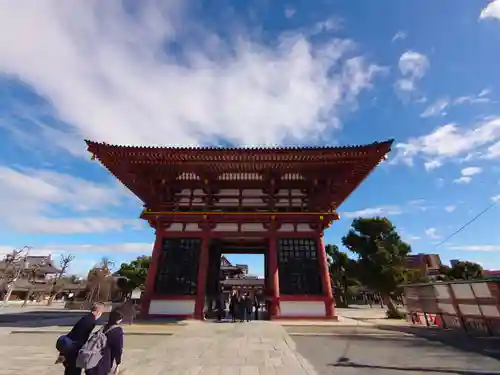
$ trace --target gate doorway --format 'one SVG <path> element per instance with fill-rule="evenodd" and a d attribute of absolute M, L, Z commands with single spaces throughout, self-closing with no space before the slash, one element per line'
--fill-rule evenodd
<path fill-rule="evenodd" d="M 215 239 L 211 241 L 209 249 L 209 258 L 206 284 L 205 307 L 205 317 L 212 320 L 233 321 L 233 316 L 239 320 L 248 318 L 252 320 L 269 320 L 268 307 L 269 303 L 266 272 L 267 267 L 267 247 L 268 242 L 264 239 L 247 239 L 229 238 L 227 239 Z M 241 259 L 240 255 L 248 255 L 247 259 Z"/>

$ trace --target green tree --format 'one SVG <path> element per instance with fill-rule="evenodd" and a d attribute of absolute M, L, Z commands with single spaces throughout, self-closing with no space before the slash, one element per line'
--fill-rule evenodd
<path fill-rule="evenodd" d="M 399 313 L 395 304 L 390 295 L 397 291 L 399 285 L 405 282 L 407 277 L 406 258 L 411 251 L 411 247 L 401 239 L 392 223 L 386 218 L 374 217 L 376 218 L 360 218 L 353 220 L 351 227 L 347 235 L 342 238 L 343 245 L 358 256 L 358 264 L 360 269 L 359 276 L 362 283 L 369 288 L 380 293 L 387 308 L 389 316 L 398 316 Z"/>
<path fill-rule="evenodd" d="M 431 281 L 430 279 L 422 270 L 418 269 L 407 269 L 405 275 L 405 279 L 404 283 L 407 284 L 427 283 Z"/>
<path fill-rule="evenodd" d="M 452 267 L 444 266 L 440 267 L 440 272 L 445 280 L 471 280 L 480 279 L 484 277 L 484 271 L 481 265 L 473 262 L 465 261 L 461 261 L 457 263 Z"/>
<path fill-rule="evenodd" d="M 119 275 L 128 279 L 129 282 L 127 287 L 133 289 L 139 288 L 143 288 L 145 283 L 148 270 L 151 260 L 151 256 L 140 256 L 134 260 L 129 263 L 122 263 L 118 272 Z"/>
<path fill-rule="evenodd" d="M 338 246 L 329 244 L 324 247 L 327 254 L 329 266 L 330 275 L 332 283 L 332 287 L 334 288 L 334 294 L 337 306 L 348 306 L 348 296 L 352 286 L 359 286 L 359 282 L 356 280 L 355 271 L 355 260 L 349 258 L 346 253 L 339 250 Z"/>

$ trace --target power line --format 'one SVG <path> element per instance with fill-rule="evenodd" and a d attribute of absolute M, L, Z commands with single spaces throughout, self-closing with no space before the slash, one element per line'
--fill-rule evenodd
<path fill-rule="evenodd" d="M 485 209 L 475 216 L 473 218 L 463 225 L 457 230 L 435 246 L 436 248 L 440 246 L 449 240 L 468 226 L 479 218 L 489 210 L 497 204 L 495 201 L 487 207 Z"/>

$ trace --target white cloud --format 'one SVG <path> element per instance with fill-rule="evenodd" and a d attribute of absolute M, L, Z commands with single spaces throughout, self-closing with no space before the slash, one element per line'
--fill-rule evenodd
<path fill-rule="evenodd" d="M 491 2 L 481 11 L 479 19 L 483 19 L 488 18 L 492 18 L 500 20 L 500 0 L 495 0 Z"/>
<path fill-rule="evenodd" d="M 482 168 L 478 167 L 466 167 L 461 170 L 461 174 L 464 176 L 473 176 L 478 174 L 482 172 Z"/>
<path fill-rule="evenodd" d="M 447 97 L 438 99 L 432 104 L 424 110 L 424 111 L 420 116 L 424 118 L 426 117 L 439 116 L 445 116 L 447 113 L 443 111 L 451 106 L 455 106 L 463 104 L 471 104 L 488 103 L 492 101 L 486 97 L 491 91 L 487 89 L 483 89 L 477 94 L 465 96 L 458 97 L 451 100 Z"/>
<path fill-rule="evenodd" d="M 438 239 L 442 237 L 437 233 L 437 229 L 432 227 L 430 228 L 425 229 L 425 233 L 428 237 L 434 239 Z"/>
<path fill-rule="evenodd" d="M 451 246 L 447 247 L 448 249 L 455 250 L 471 251 L 484 252 L 496 252 L 500 251 L 500 245 L 466 245 L 462 246 Z"/>
<path fill-rule="evenodd" d="M 416 199 L 401 205 L 385 205 L 374 207 L 367 208 L 359 210 L 346 212 L 341 213 L 341 215 L 349 218 L 381 216 L 381 217 L 399 215 L 407 213 L 424 212 L 434 208 L 434 207 L 428 205 L 424 199 Z"/>
<path fill-rule="evenodd" d="M 489 89 L 482 89 L 479 93 L 471 95 L 469 95 L 458 97 L 454 99 L 452 104 L 454 105 L 467 104 L 474 104 L 487 103 L 491 102 L 491 99 L 487 97 L 491 92 L 491 90 Z"/>
<path fill-rule="evenodd" d="M 416 88 L 414 81 L 410 79 L 402 78 L 398 80 L 397 80 L 395 84 L 396 91 L 401 92 L 411 92 L 417 89 Z"/>
<path fill-rule="evenodd" d="M 103 209 L 120 207 L 128 199 L 133 199 L 130 194 L 126 194 L 124 188 L 118 185 L 102 185 L 69 175 L 45 170 L 17 169 L 0 166 L 0 205 L 2 209 L 0 216 L 0 224 L 14 231 L 24 233 L 53 233 L 62 234 L 104 232 L 111 230 L 121 230 L 126 225 L 139 226 L 138 220 L 123 220 L 102 216 Z M 66 214 L 60 217 L 60 211 Z M 73 216 L 67 216 L 70 212 Z"/>
<path fill-rule="evenodd" d="M 489 146 L 483 156 L 484 158 L 489 159 L 494 159 L 500 157 L 500 141 L 498 141 L 493 144 Z"/>
<path fill-rule="evenodd" d="M 473 96 L 472 95 L 470 96 L 465 96 L 459 97 L 454 100 L 453 104 L 457 105 L 458 104 L 471 103 L 469 104 L 487 103 L 491 102 L 490 98 Z"/>
<path fill-rule="evenodd" d="M 399 63 L 398 65 L 402 75 L 412 78 L 416 79 L 420 79 L 424 76 L 428 69 L 430 64 L 428 58 L 424 55 L 420 53 L 412 51 L 407 51 L 400 56 Z"/>
<path fill-rule="evenodd" d="M 432 208 L 432 207 L 428 205 L 426 201 L 423 199 L 416 199 L 418 200 L 413 200 L 409 202 L 408 203 L 409 208 L 414 209 L 416 209 L 420 211 L 425 212 Z"/>
<path fill-rule="evenodd" d="M 449 103 L 449 99 L 445 98 L 441 98 L 443 99 L 439 99 L 424 110 L 424 112 L 419 116 L 422 117 L 426 118 L 425 117 L 439 116 L 444 116 L 445 114 L 443 111 L 448 107 Z"/>
<path fill-rule="evenodd" d="M 472 180 L 472 176 L 476 175 L 482 172 L 482 168 L 478 167 L 466 167 L 468 168 L 463 168 L 461 171 L 461 177 L 458 178 L 454 180 L 454 183 L 461 184 L 467 184 L 471 182 Z"/>
<path fill-rule="evenodd" d="M 416 82 L 422 78 L 426 73 L 430 66 L 429 59 L 423 54 L 413 51 L 407 51 L 400 56 L 398 66 L 403 77 L 396 82 L 396 90 L 404 92 L 410 92 L 416 90 Z"/>
<path fill-rule="evenodd" d="M 489 89 L 483 89 L 483 91 L 482 89 L 478 95 L 478 97 L 483 97 L 490 94 L 491 92 L 491 90 Z"/>
<path fill-rule="evenodd" d="M 337 31 L 341 29 L 342 27 L 342 21 L 340 18 L 336 17 L 331 17 L 327 19 L 326 20 L 315 23 L 311 30 L 311 34 L 314 35 L 327 32 Z"/>
<path fill-rule="evenodd" d="M 471 182 L 472 180 L 472 178 L 467 176 L 464 176 L 457 178 L 453 180 L 454 183 L 459 184 L 467 184 Z"/>
<path fill-rule="evenodd" d="M 493 202 L 500 202 L 500 194 L 498 195 L 496 195 L 492 197 L 491 198 Z"/>
<path fill-rule="evenodd" d="M 448 205 L 447 207 L 446 205 L 444 209 L 445 211 L 450 213 L 455 211 L 457 207 L 455 206 L 457 205 Z"/>
<path fill-rule="evenodd" d="M 398 40 L 403 40 L 407 38 L 407 33 L 403 31 L 399 31 L 393 36 L 392 41 L 393 42 L 394 42 Z"/>
<path fill-rule="evenodd" d="M 291 19 L 295 15 L 296 11 L 296 9 L 290 6 L 287 6 L 284 13 L 286 18 Z"/>
<path fill-rule="evenodd" d="M 425 170 L 426 169 L 428 171 L 438 168 L 442 166 L 442 162 L 439 160 L 431 160 L 424 163 Z"/>
<path fill-rule="evenodd" d="M 325 129 L 331 130 L 341 125 L 340 113 L 347 108 L 352 109 L 360 92 L 370 88 L 374 77 L 385 70 L 361 58 L 351 40 L 328 38 L 312 42 L 303 31 L 286 32 L 273 44 L 265 44 L 241 32 L 228 34 L 231 38 L 223 38 L 205 27 L 199 19 L 192 19 L 187 12 L 189 5 L 182 1 L 141 1 L 141 6 L 135 8 L 133 16 L 123 8 L 121 1 L 83 1 L 70 3 L 48 0 L 42 2 L 0 3 L 0 23 L 6 32 L 0 34 L 0 72 L 17 77 L 50 102 L 59 118 L 71 126 L 63 130 L 78 136 L 111 143 L 158 145 L 189 145 L 217 143 L 221 140 L 243 145 L 269 145 L 297 139 L 304 141 L 317 139 Z M 315 26 L 315 32 L 334 31 L 340 24 L 333 18 Z M 175 54 L 164 52 L 173 45 L 182 47 Z"/>
<path fill-rule="evenodd" d="M 129 254 L 148 255 L 152 254 L 153 244 L 151 243 L 115 243 L 113 244 L 58 244 L 41 246 L 36 248 L 37 252 L 54 253 L 69 253 L 77 255 L 82 253 L 87 254 L 93 253 L 100 254 L 120 254 L 125 253 Z"/>
<path fill-rule="evenodd" d="M 424 162 L 442 165 L 446 160 L 455 160 L 461 157 L 467 157 L 468 160 L 479 157 L 486 158 L 492 158 L 500 156 L 500 139 L 500 117 L 490 117 L 484 119 L 470 128 L 461 128 L 454 124 L 450 123 L 437 128 L 429 134 L 414 138 L 410 138 L 406 143 L 400 143 L 395 146 L 397 153 L 391 163 L 403 163 L 409 165 L 413 165 L 415 157 L 420 157 L 424 159 Z"/>
<path fill-rule="evenodd" d="M 366 217 L 382 216 L 381 217 L 385 216 L 398 215 L 402 214 L 402 209 L 398 206 L 394 206 L 390 205 L 388 206 L 383 206 L 368 208 L 360 210 L 349 212 L 345 212 L 341 215 L 349 218 Z"/>

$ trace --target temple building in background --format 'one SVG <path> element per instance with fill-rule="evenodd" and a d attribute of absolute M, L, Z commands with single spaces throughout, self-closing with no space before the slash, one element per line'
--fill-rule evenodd
<path fill-rule="evenodd" d="M 0 261 L 0 274 L 15 272 L 19 274 L 19 277 L 15 283 L 11 296 L 9 300 L 23 300 L 30 291 L 35 295 L 42 292 L 47 292 L 52 282 L 61 271 L 55 266 L 50 254 L 45 256 L 28 256 L 23 260 L 17 262 L 15 266 L 9 265 L 4 261 Z M 0 280 L 0 293 L 3 295 L 6 291 L 6 284 Z"/>
<path fill-rule="evenodd" d="M 221 257 L 221 264 L 220 271 L 221 275 L 220 280 L 220 287 L 228 299 L 233 290 L 242 293 L 248 293 L 252 296 L 264 292 L 265 279 L 254 276 L 248 274 L 248 266 L 240 264 L 232 265 L 230 261 L 223 255 Z"/>
<path fill-rule="evenodd" d="M 430 277 L 434 277 L 440 275 L 440 270 L 443 265 L 440 258 L 439 254 L 432 254 L 421 253 L 417 254 L 408 255 L 406 261 L 406 267 L 413 269 L 417 269 L 421 271 L 423 275 Z"/>

